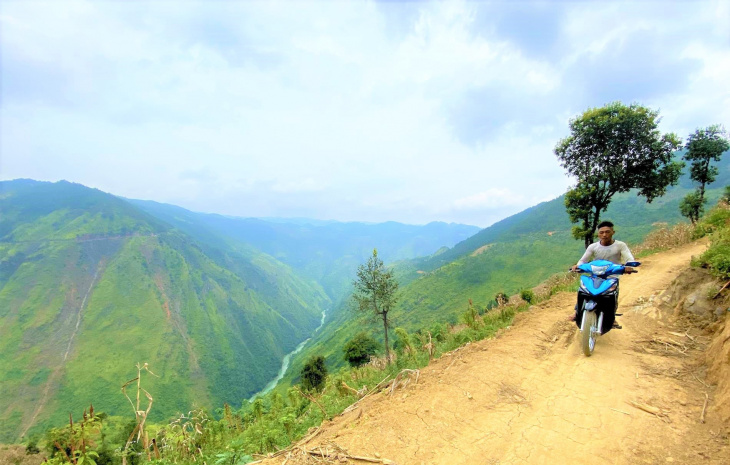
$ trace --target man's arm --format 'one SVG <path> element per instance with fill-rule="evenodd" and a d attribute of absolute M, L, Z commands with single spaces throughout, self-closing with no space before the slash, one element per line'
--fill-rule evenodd
<path fill-rule="evenodd" d="M 624 264 L 630 261 L 635 261 L 635 259 L 633 255 L 628 247 L 625 243 L 623 243 L 621 253 L 621 257 L 623 261 Z"/>
<path fill-rule="evenodd" d="M 577 264 L 572 267 L 572 271 L 577 271 L 577 267 L 580 265 L 590 262 L 592 257 L 594 252 L 593 253 L 594 246 L 592 243 L 586 250 L 585 252 Z"/>
<path fill-rule="evenodd" d="M 590 262 L 592 257 L 594 253 L 594 244 L 591 244 L 586 250 L 582 257 L 581 258 L 578 262 L 577 265 L 581 265 Z"/>

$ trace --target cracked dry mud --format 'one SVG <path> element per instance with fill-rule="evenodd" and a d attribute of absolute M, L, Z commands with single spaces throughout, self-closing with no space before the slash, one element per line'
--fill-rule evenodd
<path fill-rule="evenodd" d="M 440 359 L 421 371 L 419 382 L 388 396 L 387 391 L 362 401 L 360 408 L 332 420 L 305 448 L 334 443 L 352 455 L 386 458 L 400 465 L 421 464 L 725 464 L 730 463 L 727 429 L 712 412 L 712 387 L 705 386 L 699 348 L 682 355 L 677 351 L 644 350 L 640 341 L 679 332 L 651 303 L 705 245 L 693 244 L 645 259 L 638 275 L 622 277 L 620 303 L 622 328 L 599 338 L 593 357 L 585 357 L 581 352 L 574 324 L 566 321 L 576 296 L 565 292 L 517 316 L 514 325 L 491 340 L 476 342 Z M 281 456 L 263 462 L 267 464 L 302 463 L 303 458 Z M 660 409 L 667 417 L 654 415 L 628 404 L 632 401 Z M 710 400 L 704 424 L 699 421 L 707 392 Z"/>

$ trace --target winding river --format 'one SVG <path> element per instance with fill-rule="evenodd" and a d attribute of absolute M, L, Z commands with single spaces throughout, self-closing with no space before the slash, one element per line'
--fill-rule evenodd
<path fill-rule="evenodd" d="M 285 356 L 282 362 L 282 365 L 278 373 L 277 377 L 270 382 L 260 391 L 249 398 L 250 403 L 258 396 L 264 395 L 273 389 L 284 376 L 288 368 L 292 356 L 293 356 L 300 352 L 311 339 L 315 333 L 319 331 L 323 327 L 326 316 L 327 309 L 323 309 L 320 324 L 313 332 L 311 336 L 302 342 L 292 351 Z"/>

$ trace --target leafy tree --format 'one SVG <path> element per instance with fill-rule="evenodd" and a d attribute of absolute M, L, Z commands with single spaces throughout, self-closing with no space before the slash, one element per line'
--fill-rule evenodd
<path fill-rule="evenodd" d="M 730 143 L 727 139 L 727 132 L 719 125 L 713 125 L 703 129 L 698 129 L 688 137 L 685 147 L 687 151 L 683 158 L 690 163 L 690 178 L 699 185 L 696 191 L 687 195 L 680 206 L 680 210 L 683 216 L 687 217 L 695 224 L 703 212 L 705 200 L 705 186 L 714 182 L 719 172 L 717 167 L 710 164 L 721 160 L 722 153 L 730 149 Z"/>
<path fill-rule="evenodd" d="M 686 195 L 682 200 L 679 207 L 681 214 L 689 219 L 693 224 L 697 222 L 699 218 L 704 212 L 704 203 L 701 197 L 699 190 L 697 190 Z"/>
<path fill-rule="evenodd" d="M 301 371 L 302 385 L 304 389 L 309 391 L 314 390 L 320 393 L 324 387 L 327 375 L 327 369 L 325 363 L 325 358 L 322 356 L 312 356 L 305 364 Z"/>
<path fill-rule="evenodd" d="M 397 295 L 398 283 L 394 276 L 393 271 L 386 269 L 382 261 L 378 257 L 377 250 L 373 249 L 373 254 L 364 265 L 359 266 L 357 272 L 357 278 L 353 283 L 355 288 L 353 297 L 360 311 L 372 313 L 376 316 L 381 318 L 383 322 L 386 359 L 390 362 L 390 353 L 388 337 L 388 315 L 397 301 Z"/>
<path fill-rule="evenodd" d="M 606 210 L 615 194 L 625 192 L 635 188 L 650 202 L 655 198 L 664 195 L 668 186 L 677 184 L 683 164 L 672 160 L 672 154 L 681 144 L 680 138 L 671 133 L 662 135 L 657 128 L 659 119 L 658 112 L 637 104 L 626 105 L 616 101 L 599 108 L 590 108 L 581 115 L 571 120 L 569 124 L 571 135 L 559 141 L 554 150 L 562 167 L 578 179 L 577 186 L 566 194 L 566 208 L 572 221 L 581 225 L 573 230 L 574 238 L 584 240 L 586 248 L 591 243 L 602 212 Z"/>
<path fill-rule="evenodd" d="M 368 362 L 371 356 L 377 353 L 378 347 L 378 343 L 371 337 L 365 333 L 361 332 L 348 342 L 345 345 L 343 349 L 344 353 L 344 358 L 352 367 L 358 367 Z"/>

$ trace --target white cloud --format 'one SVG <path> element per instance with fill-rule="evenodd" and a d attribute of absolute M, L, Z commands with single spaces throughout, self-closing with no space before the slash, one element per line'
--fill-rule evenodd
<path fill-rule="evenodd" d="M 453 205 L 458 209 L 470 210 L 479 209 L 486 209 L 495 207 L 514 206 L 524 205 L 524 196 L 520 195 L 505 188 L 492 188 L 485 191 L 480 192 L 473 195 L 455 200 Z"/>
<path fill-rule="evenodd" d="M 319 182 L 310 177 L 308 178 L 286 182 L 275 182 L 271 188 L 272 191 L 278 193 L 293 194 L 291 193 L 313 192 L 325 190 L 325 183 Z"/>
<path fill-rule="evenodd" d="M 175 203 L 200 210 L 247 216 L 309 216 L 347 220 L 428 222 L 435 219 L 485 225 L 540 200 L 562 194 L 569 183 L 551 150 L 567 132 L 567 120 L 586 108 L 627 96 L 661 109 L 664 130 L 687 131 L 712 122 L 730 124 L 728 79 L 728 8 L 721 1 L 664 7 L 664 3 L 563 3 L 552 36 L 529 38 L 553 45 L 526 51 L 519 40 L 499 34 L 494 20 L 507 5 L 466 2 L 390 3 L 354 2 L 295 3 L 279 2 L 137 2 L 4 2 L 0 6 L 2 94 L 0 113 L 0 178 L 69 179 L 121 195 Z M 656 59 L 659 83 L 645 82 L 646 68 L 615 68 L 633 57 Z M 509 6 L 530 9 L 530 3 Z"/>

